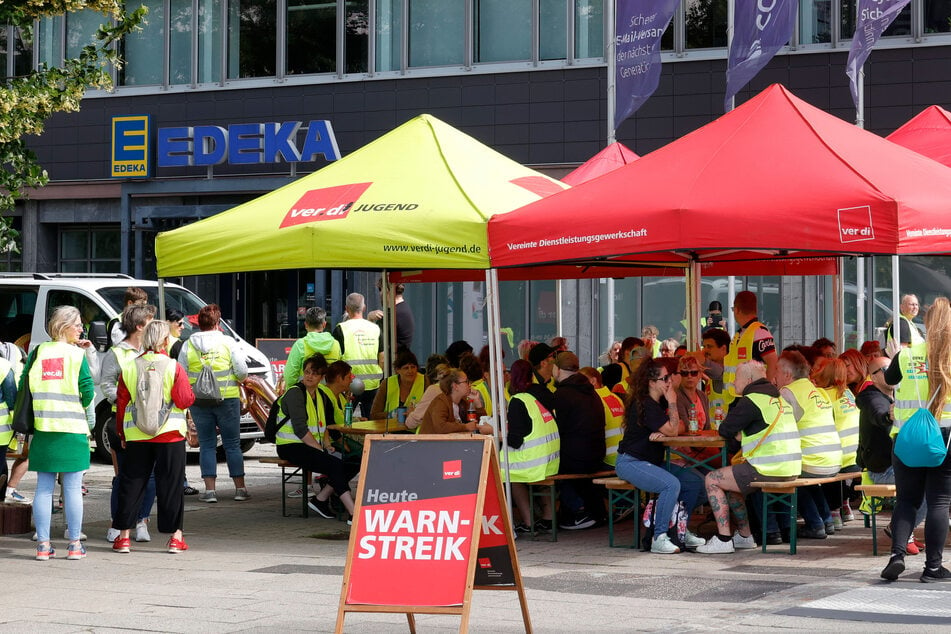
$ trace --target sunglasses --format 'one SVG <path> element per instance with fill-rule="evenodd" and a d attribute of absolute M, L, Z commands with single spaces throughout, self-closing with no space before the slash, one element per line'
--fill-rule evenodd
<path fill-rule="evenodd" d="M 881 372 L 884 372 L 884 368 L 880 368 L 876 370 L 872 372 L 871 371 L 871 375 L 874 375 Z"/>
<path fill-rule="evenodd" d="M 679 374 L 682 377 L 694 377 L 699 376 L 700 372 L 699 370 L 683 370 L 685 371 L 680 371 Z"/>
<path fill-rule="evenodd" d="M 668 373 L 667 375 L 662 376 L 652 380 L 656 381 L 660 381 L 669 382 L 671 377 Z"/>
<path fill-rule="evenodd" d="M 455 381 L 456 384 L 470 384 L 470 381 L 468 380 L 464 380 L 460 381 Z"/>

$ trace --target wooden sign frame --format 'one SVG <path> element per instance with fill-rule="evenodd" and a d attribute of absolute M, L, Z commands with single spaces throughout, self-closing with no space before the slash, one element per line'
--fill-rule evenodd
<path fill-rule="evenodd" d="M 415 614 L 449 614 L 461 616 L 460 633 L 468 632 L 472 590 L 505 590 L 518 592 L 525 630 L 529 634 L 533 632 L 517 556 L 513 529 L 504 495 L 496 446 L 493 437 L 450 435 L 418 435 L 412 436 L 368 435 L 365 442 L 351 535 L 342 585 L 335 632 L 343 633 L 345 615 L 349 612 L 382 613 L 405 613 L 410 631 L 415 633 Z M 373 467 L 371 463 L 375 442 L 379 447 L 382 441 L 393 443 L 435 443 L 451 441 L 481 443 L 481 461 L 471 533 L 465 533 L 469 537 L 465 584 L 462 603 L 458 605 L 403 605 L 351 603 L 347 599 L 357 577 L 352 576 L 355 550 L 360 527 L 364 520 L 362 509 L 365 496 L 366 476 Z M 501 530 L 511 567 L 511 577 L 506 569 L 497 575 L 506 580 L 500 585 L 476 585 L 477 566 L 488 567 L 487 556 L 480 562 L 480 539 L 489 526 L 497 534 Z M 497 508 L 500 526 L 489 524 L 484 516 L 487 499 L 493 511 Z"/>

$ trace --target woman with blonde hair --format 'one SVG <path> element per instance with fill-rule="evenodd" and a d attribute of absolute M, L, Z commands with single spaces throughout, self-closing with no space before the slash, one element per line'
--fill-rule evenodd
<path fill-rule="evenodd" d="M 48 324 L 51 341 L 39 345 L 30 355 L 19 388 L 24 389 L 23 379 L 28 376 L 34 411 L 34 432 L 29 455 L 29 470 L 37 472 L 36 492 L 33 502 L 33 513 L 37 536 L 36 560 L 45 561 L 56 555 L 50 541 L 50 527 L 53 491 L 57 473 L 61 474 L 69 542 L 67 560 L 83 559 L 87 554 L 81 540 L 83 514 L 82 475 L 90 467 L 89 432 L 85 410 L 94 398 L 94 383 L 83 349 L 92 346 L 90 341 L 81 339 L 83 327 L 79 310 L 71 306 L 59 306 L 54 309 Z"/>

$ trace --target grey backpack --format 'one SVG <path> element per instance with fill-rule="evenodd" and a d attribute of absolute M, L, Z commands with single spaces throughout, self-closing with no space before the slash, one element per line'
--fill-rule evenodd
<path fill-rule="evenodd" d="M 206 363 L 201 352 L 196 349 L 199 355 L 202 367 L 193 386 L 193 390 L 196 400 L 209 401 L 220 403 L 223 401 L 217 379 L 210 364 Z"/>
<path fill-rule="evenodd" d="M 135 387 L 135 401 L 130 407 L 134 423 L 139 430 L 153 437 L 167 421 L 172 407 L 172 402 L 164 400 L 164 378 L 170 359 L 163 355 L 157 355 L 150 360 L 142 356 L 135 359 L 137 375 L 137 383 Z"/>

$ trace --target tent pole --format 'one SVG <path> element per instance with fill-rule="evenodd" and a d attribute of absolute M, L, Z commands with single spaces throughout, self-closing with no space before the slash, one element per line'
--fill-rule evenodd
<path fill-rule="evenodd" d="M 607 344 L 604 349 L 609 349 L 615 340 L 615 282 L 614 278 L 607 278 L 606 287 L 607 297 Z"/>
<path fill-rule="evenodd" d="M 607 27 L 606 31 L 609 35 L 607 46 L 607 79 L 606 83 L 607 89 L 606 102 L 607 135 L 606 146 L 616 142 L 616 130 L 614 121 L 616 114 L 616 80 L 615 76 L 616 70 L 615 50 L 616 46 L 616 0 L 608 0 L 605 8 Z"/>
<path fill-rule="evenodd" d="M 865 299 L 866 295 L 865 282 L 865 257 L 856 257 L 856 264 L 857 269 L 856 274 L 856 347 L 859 347 L 867 338 L 866 332 L 865 315 Z"/>
<path fill-rule="evenodd" d="M 493 412 L 498 422 L 498 435 L 501 442 L 501 451 L 503 458 L 504 470 L 503 477 L 510 518 L 512 511 L 512 503 L 508 445 L 507 440 L 507 419 L 506 404 L 504 396 L 504 376 L 501 349 L 501 340 L 498 277 L 496 269 L 486 269 L 486 295 L 488 314 L 488 339 L 492 381 L 491 379 L 490 392 L 493 404 Z"/>
<path fill-rule="evenodd" d="M 834 322 L 833 326 L 834 338 L 837 350 L 844 350 L 844 294 L 843 273 L 844 257 L 838 257 L 838 270 L 833 279 L 833 306 Z"/>
<path fill-rule="evenodd" d="M 699 342 L 700 326 L 699 319 L 701 304 L 700 298 L 701 294 L 701 275 L 700 264 L 698 260 L 692 259 L 687 270 L 686 282 L 687 288 L 686 305 L 688 330 L 686 340 L 687 350 L 698 350 Z"/>
<path fill-rule="evenodd" d="M 555 289 L 556 293 L 556 330 L 555 335 L 556 337 L 563 336 L 563 310 L 562 306 L 563 288 L 563 282 L 560 278 L 556 283 Z"/>
<path fill-rule="evenodd" d="M 392 300 L 392 291 L 388 276 L 387 269 L 382 271 L 381 295 L 382 305 L 382 330 L 384 334 L 384 361 L 383 368 L 384 376 L 387 377 L 391 375 L 391 369 L 393 358 L 393 353 L 395 340 L 395 305 Z"/>
<path fill-rule="evenodd" d="M 158 319 L 166 319 L 166 309 L 164 279 L 162 278 L 158 278 Z"/>
<path fill-rule="evenodd" d="M 727 323 L 728 327 L 728 331 L 732 334 L 736 331 L 738 327 L 736 323 L 732 307 L 734 303 L 736 292 L 736 277 L 731 275 L 732 276 L 728 276 L 728 319 Z"/>
<path fill-rule="evenodd" d="M 900 284 L 899 259 L 898 255 L 891 255 L 892 299 L 893 306 L 892 325 L 892 336 L 900 345 Z"/>

